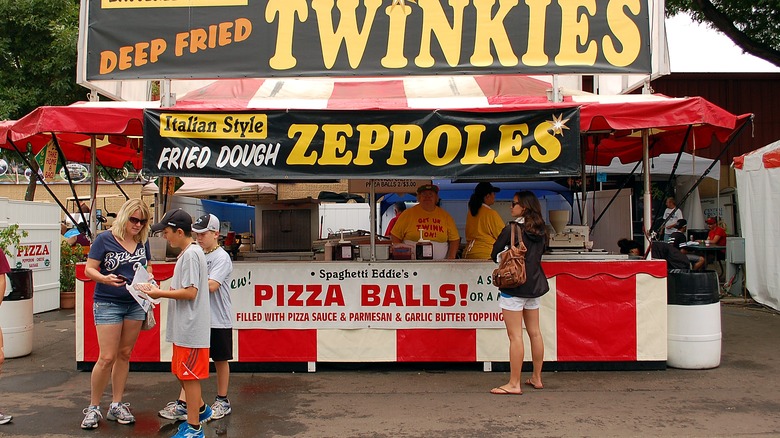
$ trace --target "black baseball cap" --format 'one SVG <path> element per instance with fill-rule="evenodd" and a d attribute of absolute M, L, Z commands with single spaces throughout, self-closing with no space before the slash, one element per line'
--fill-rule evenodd
<path fill-rule="evenodd" d="M 474 192 L 480 196 L 485 196 L 491 193 L 495 193 L 500 192 L 501 189 L 492 185 L 491 183 L 487 182 L 481 182 L 476 185 Z"/>
<path fill-rule="evenodd" d="M 167 227 L 171 227 L 174 229 L 181 229 L 189 233 L 192 229 L 192 218 L 188 213 L 181 209 L 177 209 L 175 210 L 171 210 L 167 212 L 159 223 L 155 224 L 150 227 L 151 231 L 156 232 L 160 231 Z"/>

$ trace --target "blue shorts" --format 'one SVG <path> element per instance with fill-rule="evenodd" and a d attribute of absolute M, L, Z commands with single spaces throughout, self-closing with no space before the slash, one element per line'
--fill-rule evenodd
<path fill-rule="evenodd" d="M 146 314 L 142 307 L 136 303 L 122 304 L 103 302 L 93 302 L 93 310 L 94 320 L 96 325 L 101 325 L 118 324 L 122 323 L 125 319 L 129 320 L 144 321 Z"/>

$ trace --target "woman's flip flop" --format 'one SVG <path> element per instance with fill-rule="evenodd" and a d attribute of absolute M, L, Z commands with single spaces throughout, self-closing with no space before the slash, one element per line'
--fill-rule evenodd
<path fill-rule="evenodd" d="M 527 379 L 525 382 L 526 385 L 531 386 L 536 389 L 542 389 L 544 388 L 543 385 L 537 385 L 533 383 L 531 379 Z"/>

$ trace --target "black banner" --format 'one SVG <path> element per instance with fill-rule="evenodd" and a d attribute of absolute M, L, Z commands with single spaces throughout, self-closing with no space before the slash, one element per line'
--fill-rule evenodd
<path fill-rule="evenodd" d="M 293 111 L 198 112 L 145 110 L 143 168 L 150 176 L 199 176 L 262 180 L 304 180 L 332 178 L 444 178 L 508 180 L 580 175 L 579 108 L 560 108 L 553 110 L 513 112 L 404 111 Z"/>
<path fill-rule="evenodd" d="M 347 76 L 517 73 L 526 74 L 650 73 L 651 69 L 649 18 L 646 0 L 577 0 L 562 2 L 502 0 L 361 0 L 347 1 L 325 0 L 90 0 L 86 25 L 85 47 L 80 47 L 88 80 L 122 79 Z"/>

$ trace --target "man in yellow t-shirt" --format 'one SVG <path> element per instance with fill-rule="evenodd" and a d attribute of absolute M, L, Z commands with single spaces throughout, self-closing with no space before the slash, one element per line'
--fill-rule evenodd
<path fill-rule="evenodd" d="M 420 239 L 420 230 L 422 230 L 422 239 L 432 241 L 434 248 L 433 259 L 455 259 L 460 242 L 460 237 L 454 221 L 448 212 L 436 205 L 438 201 L 438 187 L 432 184 L 421 185 L 417 190 L 418 205 L 404 211 L 398 218 L 391 232 L 392 244 L 404 243 L 412 245 Z"/>

